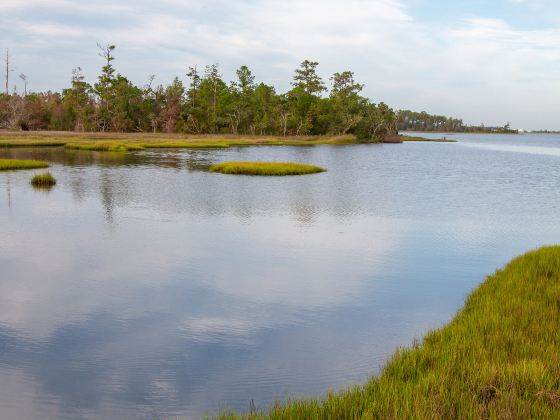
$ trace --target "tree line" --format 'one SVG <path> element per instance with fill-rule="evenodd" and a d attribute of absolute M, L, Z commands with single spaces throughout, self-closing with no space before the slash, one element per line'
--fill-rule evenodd
<path fill-rule="evenodd" d="M 492 127 L 488 127 L 483 124 L 477 125 L 467 125 L 460 119 L 438 115 L 432 115 L 426 112 L 417 112 L 409 110 L 400 110 L 396 113 L 398 122 L 397 125 L 398 130 L 403 131 L 409 130 L 410 131 L 443 132 L 463 132 L 482 133 L 486 132 L 505 133 L 516 133 L 516 130 L 511 129 L 509 121 L 504 126 Z"/>
<path fill-rule="evenodd" d="M 98 45 L 104 63 L 94 85 L 87 83 L 81 67 L 73 69 L 69 87 L 60 92 L 27 92 L 20 94 L 8 91 L 8 63 L 6 73 L 6 92 L 0 95 L 0 127 L 27 130 L 68 130 L 86 132 L 152 132 L 206 134 L 228 134 L 294 136 L 301 135 L 337 135 L 354 134 L 364 141 L 376 141 L 397 131 L 397 114 L 383 102 L 377 104 L 360 94 L 364 85 L 357 82 L 352 71 L 337 72 L 331 76 L 329 90 L 317 72 L 318 62 L 305 60 L 294 72 L 290 90 L 279 94 L 274 87 L 258 81 L 246 65 L 237 69 L 233 82 L 225 83 L 217 63 L 199 69 L 196 65 L 186 70 L 187 84 L 176 78 L 166 86 L 153 84 L 155 76 L 151 76 L 145 86 L 137 86 L 114 68 L 115 45 Z"/>
<path fill-rule="evenodd" d="M 461 119 L 452 118 L 444 116 L 428 114 L 426 111 L 418 112 L 407 110 L 401 110 L 397 112 L 398 122 L 398 127 L 400 130 L 421 131 L 431 131 L 452 132 L 464 130 L 466 126 Z"/>
<path fill-rule="evenodd" d="M 468 126 L 460 119 L 407 110 L 394 111 L 383 102 L 375 103 L 360 94 L 365 86 L 357 82 L 352 71 L 337 72 L 330 77 L 330 90 L 317 72 L 318 62 L 306 60 L 294 71 L 290 90 L 279 94 L 273 86 L 257 81 L 249 68 L 244 65 L 237 69 L 234 80 L 226 84 L 217 64 L 208 65 L 201 69 L 196 66 L 188 67 L 185 73 L 188 83 L 184 83 L 177 77 L 168 85 L 154 85 L 155 76 L 150 76 L 145 86 L 137 86 L 114 68 L 115 45 L 98 45 L 103 64 L 95 84 L 86 83 L 82 68 L 73 69 L 69 87 L 60 92 L 27 92 L 27 78 L 23 73 L 19 77 L 25 84 L 24 92 L 9 91 L 9 77 L 12 70 L 7 50 L 5 60 L 5 92 L 0 95 L 0 128 L 30 130 L 49 130 L 91 132 L 153 132 L 199 134 L 229 134 L 291 136 L 306 135 L 339 135 L 354 134 L 362 141 L 378 141 L 399 131 L 480 132 L 488 131 L 511 132 L 508 123 L 503 127 Z"/>

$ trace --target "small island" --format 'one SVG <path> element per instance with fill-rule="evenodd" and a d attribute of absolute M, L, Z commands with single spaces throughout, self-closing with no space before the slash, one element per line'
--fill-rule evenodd
<path fill-rule="evenodd" d="M 5 170 L 11 170 L 32 169 L 45 168 L 49 167 L 49 164 L 45 162 L 36 160 L 18 159 L 0 159 L 0 170 L 4 171 Z"/>
<path fill-rule="evenodd" d="M 225 162 L 213 165 L 209 168 L 211 172 L 226 174 L 237 175 L 268 176 L 281 176 L 298 175 L 311 174 L 325 172 L 325 169 L 317 166 L 299 163 L 281 162 Z"/>
<path fill-rule="evenodd" d="M 41 174 L 37 174 L 33 176 L 30 182 L 33 187 L 40 188 L 50 188 L 56 185 L 56 180 L 53 175 L 49 172 L 48 172 Z"/>

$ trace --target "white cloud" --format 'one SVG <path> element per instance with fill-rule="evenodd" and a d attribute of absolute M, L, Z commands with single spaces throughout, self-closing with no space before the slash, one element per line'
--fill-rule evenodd
<path fill-rule="evenodd" d="M 479 121 L 489 120 L 487 116 L 492 116 L 495 123 L 504 123 L 509 119 L 529 128 L 545 127 L 554 124 L 554 111 L 560 104 L 560 67 L 560 29 L 526 30 L 516 30 L 501 20 L 479 19 L 467 20 L 460 28 L 445 31 L 446 46 L 442 53 L 446 61 L 447 75 L 442 75 L 442 82 L 451 88 L 461 101 L 467 101 L 464 112 L 476 115 L 472 110 L 477 109 Z M 439 98 L 449 103 L 449 97 L 444 96 Z"/>
<path fill-rule="evenodd" d="M 40 37 L 55 38 L 78 37 L 85 35 L 84 30 L 76 26 L 58 25 L 46 23 L 40 24 L 42 23 L 37 24 L 34 23 L 30 24 L 24 24 L 23 27 L 25 31 L 32 35 Z"/>

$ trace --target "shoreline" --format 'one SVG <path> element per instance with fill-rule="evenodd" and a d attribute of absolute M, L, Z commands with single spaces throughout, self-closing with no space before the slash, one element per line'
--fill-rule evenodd
<path fill-rule="evenodd" d="M 441 139 L 431 139 L 415 136 L 400 135 L 400 141 L 361 142 L 353 135 L 311 136 L 289 136 L 285 137 L 260 135 L 231 135 L 227 134 L 213 135 L 201 135 L 165 133 L 112 133 L 94 132 L 90 133 L 41 131 L 31 132 L 18 132 L 0 131 L 0 148 L 9 147 L 63 147 L 88 150 L 103 150 L 118 149 L 118 146 L 135 146 L 139 148 L 191 148 L 218 147 L 225 148 L 235 146 L 281 145 L 296 146 L 333 145 L 374 144 L 396 144 L 411 141 L 440 142 L 455 142 L 455 140 Z"/>
<path fill-rule="evenodd" d="M 560 346 L 560 336 L 557 330 L 560 320 L 560 245 L 537 249 L 515 258 L 480 284 L 467 298 L 464 305 L 450 322 L 441 328 L 427 333 L 421 342 L 395 352 L 378 376 L 372 377 L 367 383 L 334 393 L 330 392 L 323 398 L 294 399 L 272 405 L 267 411 L 242 414 L 223 412 L 219 417 L 223 419 L 260 418 L 284 419 L 349 418 L 555 418 L 560 417 L 560 355 L 557 350 Z"/>
<path fill-rule="evenodd" d="M 453 135 L 468 134 L 493 135 L 491 134 L 498 135 L 521 135 L 526 133 L 531 134 L 530 132 L 496 132 L 492 131 L 482 132 L 448 132 L 442 131 L 444 132 L 436 131 L 416 131 L 412 130 L 410 131 L 402 131 L 399 133 L 412 133 L 417 134 L 419 133 L 448 135 L 449 136 Z"/>

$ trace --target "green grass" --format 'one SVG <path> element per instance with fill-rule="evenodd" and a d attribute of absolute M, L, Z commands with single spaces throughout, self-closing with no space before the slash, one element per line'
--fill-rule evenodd
<path fill-rule="evenodd" d="M 298 146 L 363 144 L 353 135 L 292 136 L 240 135 L 217 134 L 213 135 L 191 135 L 172 133 L 87 133 L 65 132 L 47 132 L 0 132 L 0 147 L 57 147 L 64 146 L 69 149 L 97 151 L 110 151 L 121 152 L 141 150 L 145 148 L 190 148 L 194 149 L 205 148 L 226 148 L 234 146 Z M 454 142 L 454 140 L 440 139 L 428 139 L 423 137 L 402 135 L 401 141 Z"/>
<path fill-rule="evenodd" d="M 227 142 L 198 142 L 176 141 L 174 142 L 168 142 L 146 143 L 142 144 L 143 147 L 148 148 L 227 148 L 231 145 Z"/>
<path fill-rule="evenodd" d="M 32 141 L 20 142 L 0 142 L 0 147 L 4 148 L 27 147 L 60 147 L 65 146 L 66 142 L 54 141 L 40 141 L 30 140 Z"/>
<path fill-rule="evenodd" d="M 91 142 L 89 143 L 85 142 L 83 143 L 66 143 L 65 148 L 69 149 L 78 150 L 99 151 L 122 152 L 143 150 L 145 148 L 141 145 L 135 144 L 131 144 L 107 142 Z"/>
<path fill-rule="evenodd" d="M 364 144 L 351 134 L 344 135 L 296 136 L 248 135 L 215 134 L 209 135 L 203 135 L 172 133 L 156 133 L 76 132 L 39 131 L 35 132 L 13 132 L 5 131 L 0 133 L 0 147 L 32 147 L 65 146 L 70 149 L 102 151 L 118 151 L 123 152 L 145 148 L 225 148 L 235 146 L 299 146 Z"/>
<path fill-rule="evenodd" d="M 56 180 L 54 177 L 50 172 L 46 172 L 46 173 L 34 175 L 31 180 L 31 184 L 35 187 L 51 187 L 55 185 L 56 184 Z"/>
<path fill-rule="evenodd" d="M 322 168 L 317 166 L 297 163 L 279 162 L 225 162 L 210 166 L 210 171 L 226 174 L 241 175 L 274 176 L 301 175 L 317 173 L 326 171 Z"/>
<path fill-rule="evenodd" d="M 324 419 L 560 419 L 560 246 L 543 248 L 521 256 L 490 277 L 471 294 L 464 306 L 447 326 L 427 334 L 422 342 L 410 348 L 396 351 L 379 376 L 371 378 L 368 383 L 337 393 L 331 393 L 320 399 L 292 400 L 285 404 L 276 404 L 267 411 L 245 414 L 223 413 L 220 418 Z"/>
<path fill-rule="evenodd" d="M 272 145 L 309 146 L 323 144 L 354 144 L 358 143 L 354 135 L 297 136 L 239 135 L 222 134 L 204 135 L 169 133 L 105 133 L 99 132 L 91 133 L 43 131 L 33 132 L 13 132 L 5 131 L 0 133 L 0 147 L 26 147 L 67 146 L 71 148 L 85 150 L 108 150 L 116 145 L 127 146 L 128 150 L 138 150 L 135 146 L 149 148 L 224 148 L 234 146 Z M 124 151 L 123 147 L 117 147 L 117 151 Z M 110 146 L 101 146 L 108 143 Z"/>
<path fill-rule="evenodd" d="M 49 164 L 45 162 L 36 160 L 29 160 L 7 159 L 0 159 L 0 170 L 11 170 L 30 169 L 45 168 L 49 167 Z"/>

